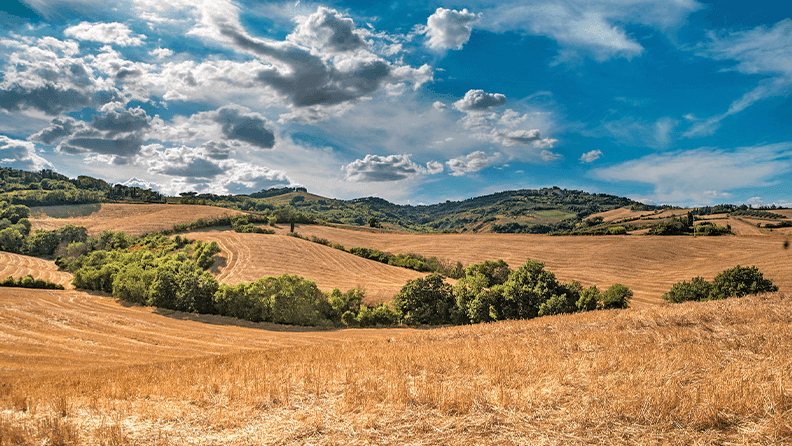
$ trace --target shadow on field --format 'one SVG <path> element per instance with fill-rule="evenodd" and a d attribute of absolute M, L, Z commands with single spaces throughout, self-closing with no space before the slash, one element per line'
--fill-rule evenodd
<path fill-rule="evenodd" d="M 220 326 L 232 326 L 279 332 L 315 332 L 320 331 L 322 332 L 335 331 L 339 329 L 332 327 L 327 328 L 321 327 L 293 326 L 264 322 L 252 322 L 226 316 L 182 312 L 178 311 L 155 307 L 147 307 L 152 309 L 152 313 L 177 320 L 191 321 Z"/>

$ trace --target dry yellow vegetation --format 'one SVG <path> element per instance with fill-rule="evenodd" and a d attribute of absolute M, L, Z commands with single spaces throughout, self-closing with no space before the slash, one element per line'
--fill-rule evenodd
<path fill-rule="evenodd" d="M 792 300 L 779 293 L 731 300 L 598 312 L 401 333 L 377 330 L 356 330 L 376 334 L 369 339 L 344 342 L 305 342 L 300 345 L 140 365 L 19 374 L 2 368 L 0 393 L 0 444 L 184 444 L 205 445 L 374 444 L 383 445 L 534 444 L 538 445 L 625 444 L 788 444 L 792 443 Z M 179 331 L 197 341 L 192 329 L 204 324 L 151 314 L 151 309 L 125 309 L 144 319 L 157 318 L 164 348 L 178 342 L 173 334 Z M 223 339 L 243 329 L 217 325 L 214 336 L 205 331 L 206 353 L 217 352 L 216 342 L 234 344 L 240 340 Z M 106 339 L 120 351 L 128 348 L 119 337 Z M 318 334 L 336 340 L 344 338 L 344 331 Z M 197 342 L 182 357 L 200 354 Z M 287 333 L 295 338 L 317 334 Z M 267 337 L 270 331 L 250 329 Z M 151 331 L 149 342 L 153 344 L 157 332 Z M 53 302 L 52 313 L 61 314 Z"/>
<path fill-rule="evenodd" d="M 31 209 L 31 221 L 33 230 L 39 229 L 52 230 L 66 225 L 85 226 L 91 236 L 106 230 L 122 231 L 130 235 L 141 235 L 148 232 L 170 229 L 175 225 L 189 223 L 201 218 L 209 220 L 226 215 L 236 215 L 242 212 L 218 207 L 197 205 L 101 203 L 103 204 L 36 207 Z M 57 218 L 61 216 L 68 216 L 64 218 Z"/>
<path fill-rule="evenodd" d="M 0 288 L 0 376 L 23 379 L 41 372 L 59 373 L 78 370 L 181 360 L 203 356 L 337 342 L 398 333 L 397 329 L 380 331 L 368 330 L 318 331 L 307 328 L 248 322 L 223 316 L 191 314 L 162 309 L 125 304 L 100 294 L 69 290 L 62 291 L 13 288 Z"/>

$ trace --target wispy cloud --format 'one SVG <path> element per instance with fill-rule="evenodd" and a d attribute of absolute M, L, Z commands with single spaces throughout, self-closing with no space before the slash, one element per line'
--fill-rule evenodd
<path fill-rule="evenodd" d="M 711 203 L 722 194 L 738 189 L 752 187 L 761 187 L 792 171 L 792 142 L 750 147 L 743 147 L 731 150 L 704 148 L 687 151 L 677 151 L 650 155 L 592 171 L 593 177 L 612 182 L 631 182 L 648 184 L 654 186 L 653 201 L 661 203 L 681 203 L 702 204 Z"/>
<path fill-rule="evenodd" d="M 760 81 L 758 85 L 733 102 L 725 112 L 692 124 L 683 136 L 692 138 L 711 135 L 715 133 L 724 119 L 741 112 L 759 101 L 776 96 L 786 96 L 792 93 L 792 19 L 787 18 L 770 27 L 760 26 L 750 30 L 725 33 L 708 32 L 708 41 L 699 45 L 696 51 L 697 55 L 723 61 L 732 61 L 737 62 L 730 70 L 746 74 L 756 74 L 770 77 Z"/>

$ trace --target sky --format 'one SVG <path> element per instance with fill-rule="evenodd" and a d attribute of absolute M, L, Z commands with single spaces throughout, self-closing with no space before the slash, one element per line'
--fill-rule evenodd
<path fill-rule="evenodd" d="M 511 190 L 554 186 L 629 197 L 646 203 L 688 206 L 724 203 L 792 206 L 792 1 L 617 0 L 385 1 L 311 1 L 157 0 L 4 0 L 0 6 L 0 165 L 25 170 L 51 169 L 71 177 L 86 175 L 175 195 L 184 192 L 244 194 L 280 186 L 303 186 L 322 196 L 347 199 L 374 195 L 400 204 L 429 204 Z"/>

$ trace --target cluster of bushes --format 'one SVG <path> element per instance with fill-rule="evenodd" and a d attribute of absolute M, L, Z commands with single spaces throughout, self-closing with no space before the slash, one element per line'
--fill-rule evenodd
<path fill-rule="evenodd" d="M 725 226 L 719 226 L 714 223 L 710 222 L 703 222 L 695 226 L 694 231 L 695 235 L 704 236 L 717 236 L 724 235 L 732 233 L 730 225 Z"/>
<path fill-rule="evenodd" d="M 337 289 L 327 293 L 321 292 L 314 282 L 295 275 L 284 274 L 278 277 L 266 277 L 251 283 L 243 283 L 233 286 L 222 284 L 214 297 L 214 308 L 217 314 L 235 317 L 256 322 L 270 322 L 282 324 L 322 326 L 362 326 L 389 325 L 398 322 L 393 311 L 385 304 L 372 308 L 363 304 L 364 291 L 360 289 L 352 289 L 344 293 Z"/>
<path fill-rule="evenodd" d="M 694 219 L 693 212 L 689 211 L 686 216 L 680 217 L 673 217 L 669 220 L 659 222 L 653 225 L 648 233 L 650 235 L 684 235 L 693 234 L 703 236 L 718 236 L 732 233 L 730 225 L 725 227 L 719 226 L 712 222 L 704 222 L 694 226 Z"/>
<path fill-rule="evenodd" d="M 251 221 L 251 217 L 256 222 L 265 222 L 269 224 L 273 224 L 275 223 L 270 221 L 270 218 L 278 219 L 275 217 L 263 217 L 256 215 L 250 216 L 246 215 L 238 216 L 231 217 L 232 228 L 235 232 L 242 233 L 252 233 L 271 234 L 275 234 L 275 230 L 265 229 L 257 226 Z"/>
<path fill-rule="evenodd" d="M 409 281 L 394 299 L 394 306 L 403 323 L 414 325 L 419 324 L 433 325 L 478 323 L 510 319 L 527 319 L 540 316 L 615 308 L 627 308 L 633 293 L 626 286 L 615 284 L 602 294 L 596 287 L 585 289 L 578 283 L 560 284 L 552 272 L 545 271 L 543 263 L 530 260 L 516 270 L 511 270 L 503 259 L 467 266 L 465 274 L 454 287 L 444 282 L 442 276 L 435 274 Z"/>
<path fill-rule="evenodd" d="M 775 219 L 783 219 L 787 217 L 777 213 L 754 209 L 737 209 L 730 212 L 731 215 L 738 216 L 747 216 L 760 218 Z"/>
<path fill-rule="evenodd" d="M 679 303 L 689 301 L 700 301 L 717 300 L 734 297 L 742 297 L 746 295 L 779 291 L 778 287 L 773 284 L 771 280 L 765 278 L 756 266 L 744 267 L 738 265 L 717 275 L 711 283 L 700 277 L 696 277 L 689 281 L 685 281 L 675 284 L 670 291 L 661 297 L 671 303 Z"/>
<path fill-rule="evenodd" d="M 256 214 L 245 214 L 247 215 L 222 216 L 209 220 L 201 218 L 189 223 L 179 224 L 174 225 L 172 229 L 167 229 L 160 231 L 161 234 L 166 235 L 185 232 L 212 227 L 227 226 L 231 226 L 238 232 L 256 232 L 252 230 L 243 230 L 249 225 L 255 228 L 254 223 L 269 223 L 271 219 L 267 216 Z"/>
<path fill-rule="evenodd" d="M 40 279 L 34 279 L 31 275 L 27 275 L 18 279 L 15 279 L 11 276 L 0 282 L 0 287 L 17 287 L 26 288 L 39 289 L 64 290 L 64 286 Z"/>

